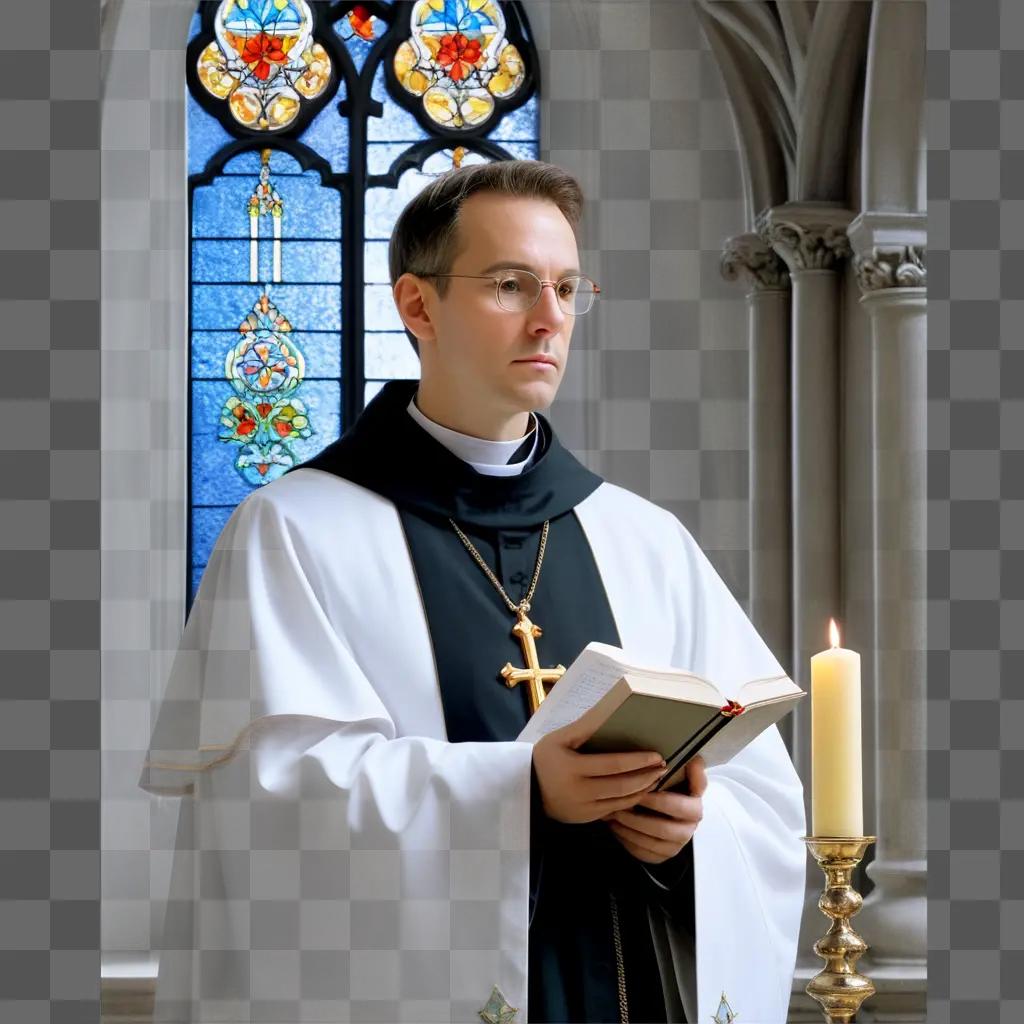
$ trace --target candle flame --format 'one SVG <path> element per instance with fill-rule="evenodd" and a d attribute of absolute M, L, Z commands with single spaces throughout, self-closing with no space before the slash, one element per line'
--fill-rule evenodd
<path fill-rule="evenodd" d="M 834 618 L 830 618 L 829 633 L 831 647 L 834 649 L 840 647 L 840 636 L 838 627 Z"/>

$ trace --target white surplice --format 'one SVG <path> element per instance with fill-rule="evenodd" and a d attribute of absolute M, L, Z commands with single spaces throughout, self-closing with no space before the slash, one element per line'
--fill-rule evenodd
<path fill-rule="evenodd" d="M 495 985 L 517 1011 L 516 1024 L 529 1021 L 527 974 L 531 745 L 514 741 L 448 743 L 425 613 L 398 512 L 390 500 L 319 469 L 299 469 L 253 493 L 236 509 L 216 545 L 185 629 L 151 747 L 143 785 L 155 793 L 193 793 L 183 801 L 158 989 L 158 1020 L 249 1021 L 258 1002 L 259 1019 L 345 1021 L 476 1021 Z M 670 1020 L 710 1021 L 723 993 L 743 1024 L 783 1024 L 787 1016 L 803 896 L 806 860 L 802 787 L 776 727 L 771 727 L 727 765 L 709 769 L 704 812 L 693 841 L 696 947 L 659 908 L 650 915 Z M 596 559 L 625 652 L 639 663 L 682 667 L 713 680 L 727 693 L 744 680 L 783 671 L 692 536 L 671 514 L 625 490 L 604 482 L 575 509 Z M 462 924 L 468 900 L 492 926 L 476 935 Z"/>

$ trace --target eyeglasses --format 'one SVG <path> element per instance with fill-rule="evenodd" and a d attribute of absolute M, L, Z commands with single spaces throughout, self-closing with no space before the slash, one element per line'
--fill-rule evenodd
<path fill-rule="evenodd" d="M 542 280 L 530 271 L 511 269 L 496 275 L 426 274 L 418 276 L 438 278 L 462 278 L 484 280 L 492 280 L 495 284 L 496 301 L 501 308 L 513 312 L 524 312 L 530 309 L 538 302 L 544 285 L 552 285 L 560 307 L 566 314 L 575 316 L 587 313 L 592 307 L 596 295 L 600 293 L 598 285 L 587 276 L 571 276 L 563 278 L 556 282 Z"/>

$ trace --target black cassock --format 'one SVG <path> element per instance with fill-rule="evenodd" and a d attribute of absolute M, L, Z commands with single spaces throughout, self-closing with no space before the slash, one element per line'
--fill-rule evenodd
<path fill-rule="evenodd" d="M 536 645 L 541 666 L 569 665 L 591 640 L 619 646 L 619 636 L 591 550 L 572 509 L 602 483 L 559 443 L 546 419 L 537 416 L 541 435 L 534 457 L 521 475 L 503 478 L 479 474 L 420 427 L 406 411 L 417 382 L 389 382 L 364 411 L 352 429 L 303 466 L 328 471 L 366 487 L 393 501 L 398 509 L 425 606 L 449 741 L 513 741 L 530 717 L 524 683 L 510 689 L 499 674 L 506 662 L 523 667 L 522 648 L 511 632 L 516 619 L 452 528 L 449 517 L 466 533 L 515 603 L 525 597 L 532 579 L 543 521 L 551 520 L 547 549 L 529 617 L 544 630 Z M 603 821 L 569 825 L 544 815 L 535 775 L 531 805 L 531 919 L 529 933 L 529 1018 L 531 1022 L 618 1022 L 621 1016 L 609 886 L 616 893 L 629 1019 L 634 1024 L 666 1021 L 665 1004 L 647 918 L 647 905 L 657 900 L 694 935 L 692 852 L 689 843 L 675 859 L 646 868 L 622 847 Z"/>

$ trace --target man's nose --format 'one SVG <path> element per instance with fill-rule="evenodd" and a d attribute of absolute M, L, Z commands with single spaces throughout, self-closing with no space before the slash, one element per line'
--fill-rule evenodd
<path fill-rule="evenodd" d="M 539 322 L 553 324 L 553 329 L 557 329 L 564 322 L 566 315 L 559 304 L 556 283 L 543 282 L 541 286 L 541 293 L 535 304 L 530 311 L 532 319 Z M 550 294 L 547 292 L 550 287 Z"/>

